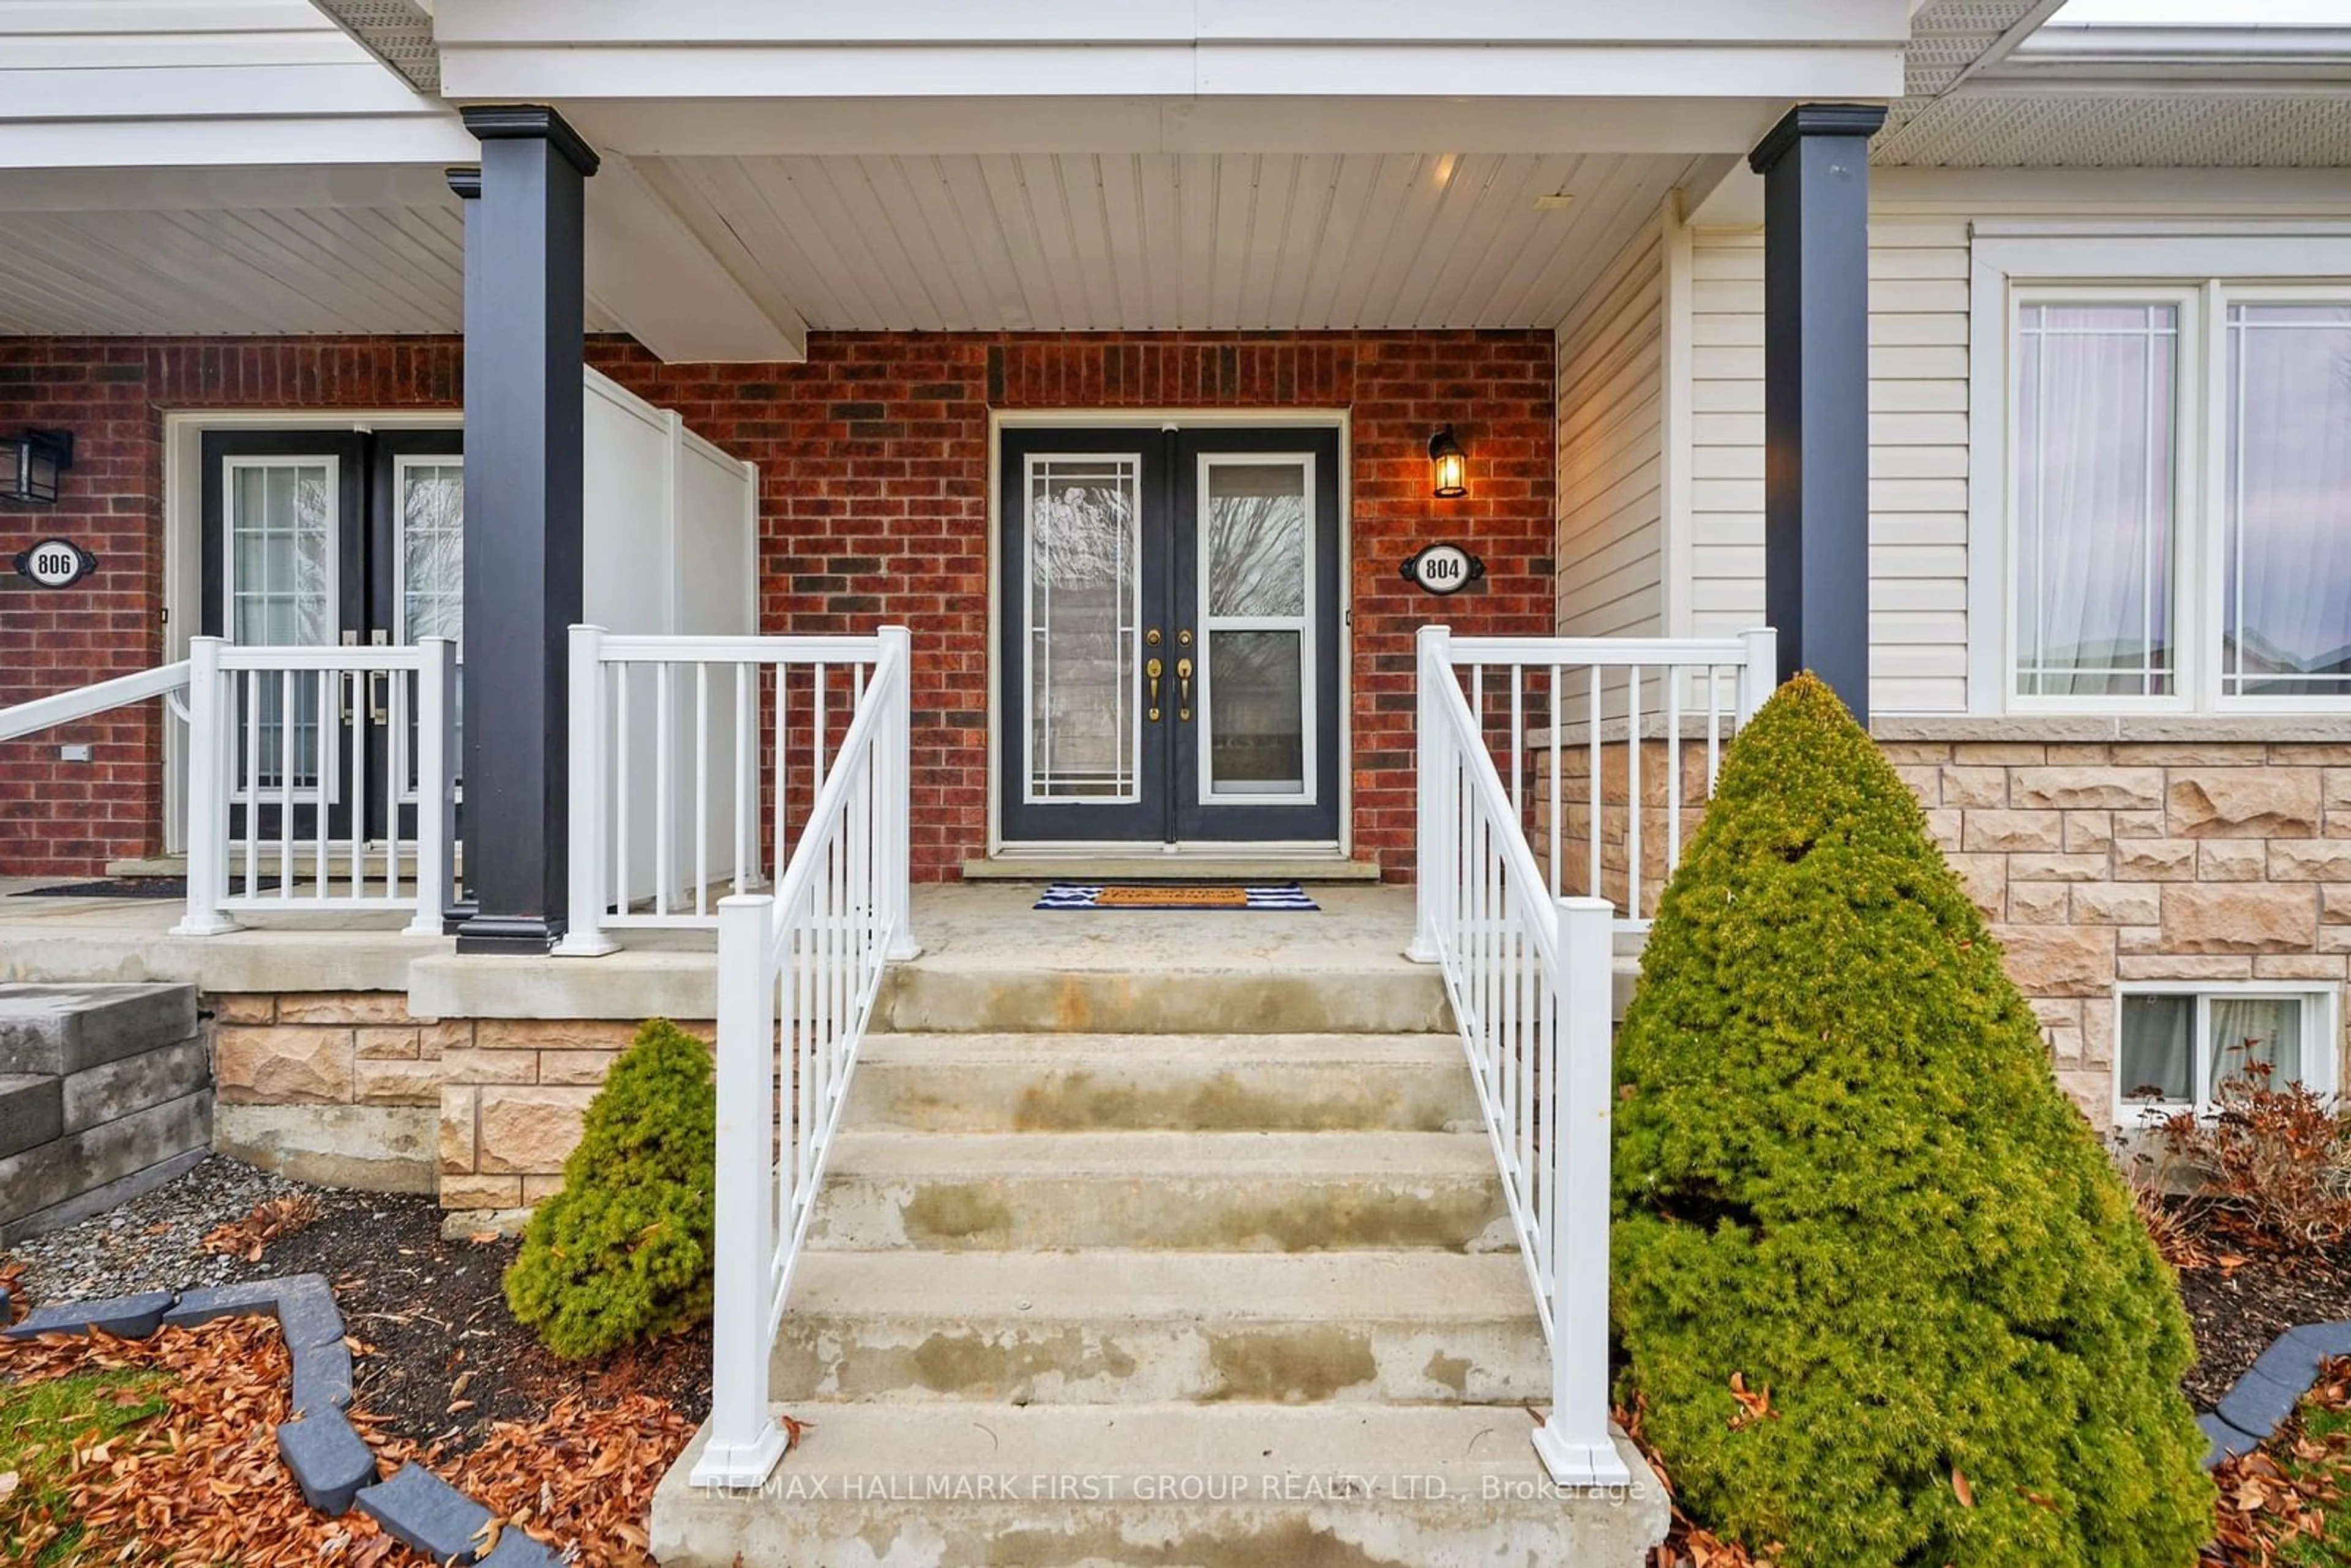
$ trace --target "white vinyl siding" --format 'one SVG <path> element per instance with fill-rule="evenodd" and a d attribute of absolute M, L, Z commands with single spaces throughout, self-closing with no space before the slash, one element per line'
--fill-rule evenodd
<path fill-rule="evenodd" d="M 1566 635 L 1654 635 L 1665 632 L 1663 594 L 1665 284 L 1662 227 L 1652 223 L 1621 250 L 1558 331 L 1559 453 L 1558 629 Z"/>
<path fill-rule="evenodd" d="M 1871 228 L 1870 434 L 1872 709 L 1886 713 L 1966 711 L 1968 669 L 1969 238 L 1962 218 L 1875 221 Z M 1698 230 L 1693 235 L 1691 319 L 1690 634 L 1727 635 L 1763 621 L 1763 249 L 1761 231 Z"/>

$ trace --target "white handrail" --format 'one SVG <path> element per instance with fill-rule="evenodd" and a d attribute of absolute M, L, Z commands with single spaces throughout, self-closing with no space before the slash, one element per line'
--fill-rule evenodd
<path fill-rule="evenodd" d="M 768 1358 L 807 1235 L 884 967 L 905 946 L 910 766 L 910 640 L 904 628 L 883 628 L 880 653 L 774 894 L 732 894 L 718 903 L 717 1134 L 711 1437 L 690 1478 L 695 1486 L 756 1487 L 763 1482 L 786 1447 L 768 1404 Z M 789 1067 L 779 1082 L 778 1058 Z"/>
<path fill-rule="evenodd" d="M 0 742 L 16 739 L 41 730 L 159 696 L 168 697 L 187 689 L 190 664 L 183 660 L 141 672 L 58 693 L 0 709 Z"/>
<path fill-rule="evenodd" d="M 410 913 L 410 935 L 438 935 L 454 892 L 456 778 L 455 643 L 434 636 L 406 646 L 242 646 L 202 635 L 190 642 L 186 912 L 173 934 L 209 936 L 238 929 L 238 913 L 393 911 Z M 275 888 L 264 886 L 262 848 L 266 836 L 275 837 Z M 369 795 L 372 788 L 384 831 L 372 832 Z M 242 859 L 242 887 L 230 893 L 231 862 Z M 402 810 L 413 801 L 414 832 L 402 831 Z M 309 876 L 297 877 L 307 854 Z M 402 873 L 413 850 L 413 873 Z"/>
<path fill-rule="evenodd" d="M 610 931 L 632 926 L 713 928 L 717 924 L 715 893 L 744 894 L 781 882 L 799 803 L 813 804 L 841 736 L 883 652 L 883 636 L 619 635 L 592 625 L 574 625 L 569 643 L 571 822 L 568 930 L 555 951 L 565 956 L 594 956 L 617 950 Z"/>
<path fill-rule="evenodd" d="M 1482 748 L 1494 752 L 1504 789 L 1554 898 L 1572 894 L 1608 898 L 1615 904 L 1619 931 L 1646 929 L 1647 904 L 1677 865 L 1686 834 L 1714 788 L 1723 747 L 1769 695 L 1775 682 L 1776 634 L 1767 627 L 1720 639 L 1457 637 L 1442 628 L 1425 628 L 1460 684 Z M 1419 761 L 1426 778 L 1434 768 L 1428 687 L 1424 685 Z M 1434 962 L 1426 886 L 1412 956 Z M 1437 833 L 1441 859 L 1447 825 L 1423 813 L 1423 833 Z M 1702 782 L 1684 764 L 1696 763 L 1703 745 Z"/>
<path fill-rule="evenodd" d="M 1424 628 L 1419 636 L 1421 843 L 1418 873 L 1432 960 L 1441 965 L 1552 1359 L 1552 1408 L 1533 1439 L 1553 1481 L 1566 1487 L 1624 1486 L 1631 1474 L 1610 1435 L 1607 1377 L 1612 909 L 1596 897 L 1552 898 L 1452 666 L 1445 628 Z M 1438 819 L 1452 831 L 1430 832 Z"/>

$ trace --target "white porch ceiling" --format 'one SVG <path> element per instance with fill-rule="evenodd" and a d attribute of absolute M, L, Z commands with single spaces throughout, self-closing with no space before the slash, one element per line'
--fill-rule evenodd
<path fill-rule="evenodd" d="M 453 199 L 447 210 L 410 206 L 158 211 L 12 212 L 0 236 L 0 333 L 414 333 L 455 330 L 463 319 L 462 220 Z"/>
<path fill-rule="evenodd" d="M 1127 153 L 638 158 L 634 165 L 755 298 L 796 308 L 813 329 L 1291 329 L 1551 326 L 1674 187 L 1707 161 L 1688 155 Z M 1537 210 L 1537 196 L 1572 195 L 1565 210 Z"/>

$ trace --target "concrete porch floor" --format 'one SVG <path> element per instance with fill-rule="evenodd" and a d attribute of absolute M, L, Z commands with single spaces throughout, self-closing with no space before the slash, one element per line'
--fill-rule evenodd
<path fill-rule="evenodd" d="M 0 980 L 169 980 L 192 982 L 207 993 L 380 990 L 409 991 L 411 1013 L 424 1018 L 636 1019 L 656 1015 L 706 1020 L 715 1009 L 715 936 L 704 931 L 626 930 L 622 951 L 598 958 L 458 956 L 449 937 L 403 936 L 401 915 L 266 915 L 267 924 L 210 938 L 171 936 L 183 906 L 176 900 L 16 895 L 65 879 L 0 879 Z M 924 955 L 901 969 L 918 995 L 928 983 L 1047 972 L 1109 977 L 1138 974 L 1266 976 L 1335 972 L 1425 983 L 1430 972 L 1402 956 L 1414 927 L 1414 890 L 1407 885 L 1316 884 L 1310 890 L 1322 909 L 1310 913 L 1216 911 L 1035 911 L 1040 883 L 928 883 L 914 889 L 914 927 Z"/>

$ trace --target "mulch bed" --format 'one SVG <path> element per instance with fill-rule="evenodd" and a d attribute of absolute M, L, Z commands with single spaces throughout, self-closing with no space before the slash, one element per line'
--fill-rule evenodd
<path fill-rule="evenodd" d="M 2210 1409 L 2280 1333 L 2299 1324 L 2351 1319 L 2351 1259 L 2341 1249 L 2291 1257 L 2220 1253 L 2215 1255 L 2242 1261 L 2180 1270 L 2181 1295 L 2193 1325 L 2199 1360 L 2181 1384 L 2199 1409 Z"/>
<path fill-rule="evenodd" d="M 589 1364 L 560 1362 L 507 1311 L 501 1281 L 520 1243 L 510 1238 L 444 1240 L 440 1234 L 441 1210 L 430 1197 L 322 1193 L 322 1215 L 308 1227 L 267 1244 L 261 1263 L 239 1270 L 248 1276 L 318 1271 L 329 1278 L 351 1333 L 370 1348 L 356 1363 L 355 1389 L 359 1400 L 383 1420 L 385 1431 L 450 1455 L 464 1454 L 486 1438 L 494 1422 L 535 1420 L 568 1396 L 592 1406 L 614 1405 L 629 1395 L 649 1395 L 674 1407 L 692 1426 L 706 1416 L 710 1394 L 710 1341 L 707 1324 Z"/>
<path fill-rule="evenodd" d="M 643 1527 L 653 1488 L 709 1409 L 710 1340 L 707 1325 L 585 1364 L 560 1362 L 507 1312 L 501 1280 L 520 1242 L 488 1233 L 444 1240 L 433 1198 L 308 1188 L 274 1178 L 259 1188 L 214 1159 L 201 1178 L 44 1241 L 36 1269 L 21 1270 L 0 1259 L 0 1274 L 19 1294 L 68 1299 L 95 1278 L 112 1291 L 319 1272 L 332 1282 L 355 1354 L 353 1421 L 378 1451 L 383 1470 L 413 1458 L 553 1545 L 577 1544 L 583 1563 L 651 1564 Z M 99 1495 L 99 1475 L 81 1494 L 120 1530 L 190 1544 L 189 1563 L 287 1563 L 330 1559 L 353 1564 L 420 1563 L 362 1521 L 323 1521 L 308 1512 L 276 1458 L 271 1424 L 284 1416 L 284 1354 L 271 1324 L 227 1320 L 197 1332 L 168 1331 L 150 1341 L 49 1341 L 0 1345 L 0 1379 L 97 1358 L 91 1364 L 166 1364 L 187 1379 L 169 1427 L 202 1426 L 207 1410 L 234 1417 L 214 1425 L 251 1462 L 233 1481 L 268 1490 L 237 1507 L 212 1507 L 212 1481 L 176 1478 L 168 1457 L 141 1465 L 141 1485 Z M 273 1195 L 230 1223 L 221 1208 L 258 1190 Z M 142 1497 L 150 1482 L 170 1498 L 163 1518 Z"/>

